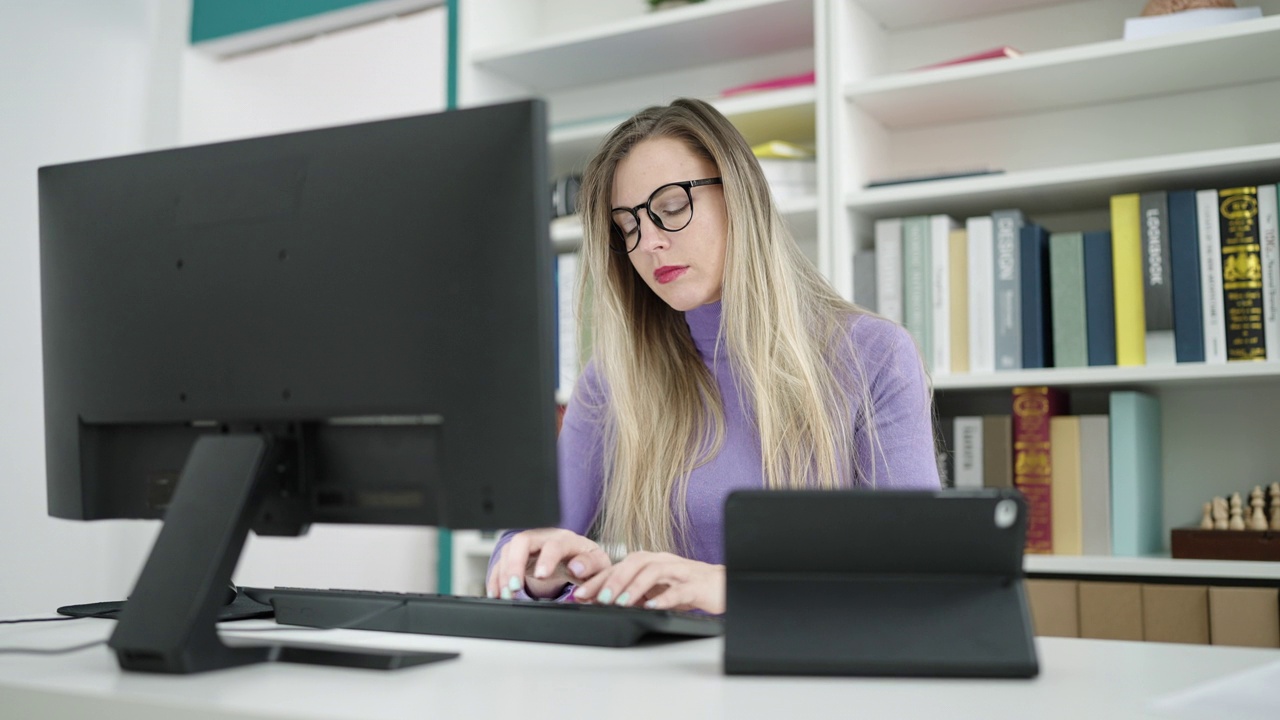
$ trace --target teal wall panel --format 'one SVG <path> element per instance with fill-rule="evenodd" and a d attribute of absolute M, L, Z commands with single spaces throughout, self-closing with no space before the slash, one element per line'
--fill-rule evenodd
<path fill-rule="evenodd" d="M 300 19 L 365 3 L 371 0 L 192 0 L 191 44 L 225 37 L 239 33 Z"/>

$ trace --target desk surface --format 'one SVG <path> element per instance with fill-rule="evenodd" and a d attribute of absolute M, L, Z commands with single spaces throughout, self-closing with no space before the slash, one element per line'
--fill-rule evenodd
<path fill-rule="evenodd" d="M 105 645 L 57 656 L 0 654 L 0 716 L 18 718 L 94 717 L 99 719 L 214 718 L 438 719 L 449 718 L 600 718 L 604 720 L 666 720 L 670 718 L 878 718 L 1090 718 L 1171 717 L 1152 710 L 1153 700 L 1199 684 L 1280 663 L 1280 651 L 1255 649 L 1047 638 L 1038 639 L 1042 675 L 1034 680 L 911 680 L 907 679 L 730 677 L 721 674 L 721 641 L 716 639 L 625 649 L 606 649 L 353 631 L 284 630 L 272 632 L 224 632 L 225 636 L 264 642 L 290 640 L 462 652 L 460 659 L 388 672 L 283 664 L 265 664 L 189 676 L 161 676 L 121 672 Z M 106 638 L 114 626 L 113 621 L 87 619 L 67 622 L 0 626 L 0 648 L 27 647 L 58 648 Z M 1233 720 L 1280 716 L 1280 696 L 1273 711 L 1255 715 L 1232 712 Z M 236 628 L 273 627 L 269 622 L 237 623 Z"/>

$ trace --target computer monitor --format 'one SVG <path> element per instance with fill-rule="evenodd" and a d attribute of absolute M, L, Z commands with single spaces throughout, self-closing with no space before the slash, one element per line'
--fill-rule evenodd
<path fill-rule="evenodd" d="M 250 527 L 261 534 L 299 535 L 312 522 L 436 525 L 454 528 L 544 526 L 558 521 L 555 451 L 554 273 L 549 229 L 545 106 L 535 99 L 512 103 L 43 167 L 39 171 L 39 194 L 48 511 L 69 519 L 164 518 L 165 522 L 110 642 L 124 668 L 164 672 L 188 672 L 262 660 L 266 650 L 223 647 L 213 621 Z"/>

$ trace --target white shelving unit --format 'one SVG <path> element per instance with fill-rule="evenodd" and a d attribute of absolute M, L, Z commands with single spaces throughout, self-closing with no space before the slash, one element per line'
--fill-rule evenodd
<path fill-rule="evenodd" d="M 939 0 L 833 0 L 828 35 L 831 103 L 829 185 L 838 199 L 827 208 L 837 264 L 874 245 L 872 223 L 881 218 L 944 212 L 960 219 L 1014 206 L 1052 231 L 1108 229 L 1110 195 L 1164 189 L 1223 187 L 1280 181 L 1280 31 L 1280 2 L 1261 2 L 1263 19 L 1134 41 L 1122 41 L 1123 19 L 1139 15 L 1143 0 L 1084 0 L 1052 3 L 1023 0 L 952 4 Z M 1280 480 L 1280 464 L 1271 461 L 1280 422 L 1280 362 L 1268 363 L 1029 370 L 934 377 L 938 415 L 1008 414 L 1011 387 L 1044 384 L 1068 390 L 1075 413 L 1105 412 L 1107 393 L 1117 389 L 1140 389 L 1158 396 L 1162 408 L 1164 528 L 1195 525 L 1208 498 Z M 1028 556 L 1028 572 L 1069 575 L 1153 575 L 1278 579 L 1270 564 L 1141 558 Z M 1022 57 L 923 70 L 912 69 L 1004 44 L 1022 50 Z M 868 188 L 870 180 L 999 167 L 1001 174 Z"/>
<path fill-rule="evenodd" d="M 779 203 L 794 233 L 825 275 L 846 297 L 854 297 L 854 256 L 872 245 L 875 219 L 941 212 L 961 218 L 1016 206 L 1052 231 L 1108 228 L 1110 195 L 1159 189 L 1218 187 L 1280 181 L 1280 4 L 1280 0 L 1261 0 L 1263 19 L 1135 41 L 1121 40 L 1124 18 L 1139 15 L 1145 0 L 720 0 L 652 13 L 641 0 L 460 0 L 459 97 L 464 106 L 537 95 L 550 103 L 552 174 L 577 173 L 616 123 L 642 107 L 689 95 L 712 100 L 754 142 L 777 138 L 816 145 L 819 152 L 817 196 Z M 940 414 L 1006 413 L 1010 387 L 1047 384 L 1070 390 L 1074 412 L 1097 412 L 1110 390 L 1137 388 L 1157 394 L 1163 410 L 1165 527 L 1194 524 L 1207 498 L 1280 479 L 1269 450 L 1280 437 L 1280 363 L 1251 365 L 1057 369 L 934 378 Z M 1146 574 L 1275 578 L 1254 564 L 1117 558 L 1068 558 L 1029 556 L 1027 570 L 1041 573 Z M 816 69 L 817 86 L 721 98 L 726 87 Z M 1001 174 L 866 189 L 870 180 L 999 167 Z M 1023 57 L 925 70 L 921 67 L 1004 44 L 1020 49 Z M 581 242 L 581 225 L 563 218 L 551 230 L 557 252 L 572 252 Z M 483 543 L 454 551 L 488 560 Z"/>

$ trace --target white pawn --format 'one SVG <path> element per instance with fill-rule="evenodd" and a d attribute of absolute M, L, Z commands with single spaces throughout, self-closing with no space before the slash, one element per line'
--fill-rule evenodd
<path fill-rule="evenodd" d="M 1272 494 L 1271 507 L 1270 529 L 1280 531 L 1280 493 Z"/>
<path fill-rule="evenodd" d="M 1258 530 L 1267 530 L 1267 522 L 1263 507 L 1264 506 L 1263 493 L 1261 487 L 1255 487 L 1251 494 L 1250 504 L 1252 508 L 1252 512 L 1249 519 L 1249 530 Z"/>
<path fill-rule="evenodd" d="M 1203 506 L 1203 514 L 1200 524 L 1200 528 L 1204 530 L 1212 530 L 1214 527 L 1214 522 L 1211 516 L 1211 503 L 1206 502 Z"/>
<path fill-rule="evenodd" d="M 1231 530 L 1245 530 L 1245 525 L 1242 515 L 1242 503 L 1240 494 L 1237 492 L 1232 495 L 1230 503 L 1230 517 L 1228 527 Z"/>
<path fill-rule="evenodd" d="M 1213 500 L 1213 516 L 1214 520 L 1213 527 L 1216 530 L 1228 530 L 1228 516 L 1226 500 L 1221 497 L 1215 497 Z"/>

